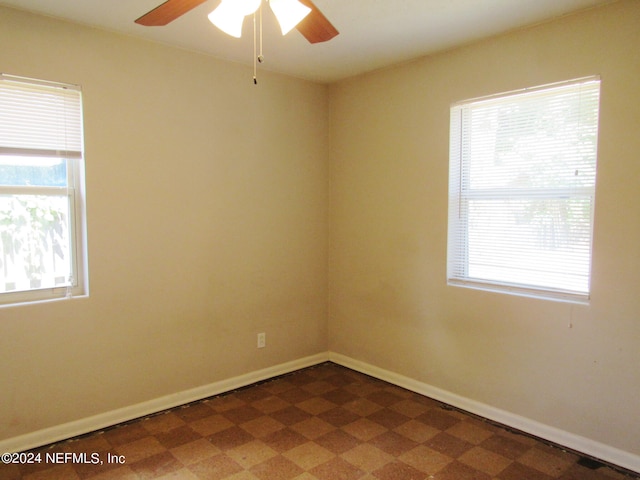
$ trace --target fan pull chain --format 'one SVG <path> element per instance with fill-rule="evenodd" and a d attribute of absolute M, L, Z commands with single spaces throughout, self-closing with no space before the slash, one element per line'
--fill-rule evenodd
<path fill-rule="evenodd" d="M 256 13 L 254 13 L 253 18 L 253 41 L 254 39 L 253 46 L 253 79 L 254 85 L 257 85 L 257 54 L 256 52 L 257 48 L 256 25 Z"/>
<path fill-rule="evenodd" d="M 263 52 L 263 31 L 262 8 L 262 4 L 261 2 L 257 15 L 259 15 L 259 26 L 256 25 L 256 12 L 253 17 L 253 21 L 254 47 L 253 56 L 254 58 L 253 62 L 254 70 L 253 79 L 254 85 L 257 85 L 257 63 L 263 63 L 264 59 Z M 257 51 L 258 33 L 259 35 L 259 54 Z M 258 28 L 259 32 L 256 32 Z"/>
<path fill-rule="evenodd" d="M 262 13 L 263 11 L 262 4 L 261 2 L 259 9 L 259 54 L 257 58 L 258 62 L 261 63 L 264 61 L 263 50 L 263 17 Z"/>

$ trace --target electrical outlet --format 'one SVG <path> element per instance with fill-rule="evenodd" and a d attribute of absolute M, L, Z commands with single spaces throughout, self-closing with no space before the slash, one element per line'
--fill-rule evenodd
<path fill-rule="evenodd" d="M 264 348 L 266 345 L 266 333 L 262 332 L 264 333 L 258 333 L 257 338 L 257 348 Z"/>

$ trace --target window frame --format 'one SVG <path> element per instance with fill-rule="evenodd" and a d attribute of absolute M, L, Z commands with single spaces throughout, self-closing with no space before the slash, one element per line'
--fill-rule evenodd
<path fill-rule="evenodd" d="M 14 157 L 59 159 L 65 161 L 66 179 L 66 186 L 20 185 L 0 185 L 0 195 L 52 197 L 65 197 L 68 210 L 68 218 L 67 222 L 70 259 L 70 278 L 59 286 L 35 287 L 21 290 L 0 292 L 0 307 L 10 306 L 75 297 L 88 296 L 88 273 L 86 224 L 84 166 L 83 123 L 82 119 L 83 101 L 80 86 L 14 76 L 0 73 L 0 82 L 11 82 L 25 85 L 29 88 L 40 87 L 53 90 L 59 89 L 76 92 L 79 109 L 80 121 L 79 129 L 80 141 L 79 149 L 57 149 L 4 146 L 0 145 L 0 157 Z"/>
<path fill-rule="evenodd" d="M 591 296 L 591 276 L 595 199 L 595 182 L 597 167 L 597 139 L 599 127 L 599 118 L 600 76 L 587 77 L 457 102 L 451 105 L 450 130 L 450 147 L 448 240 L 447 251 L 447 281 L 449 285 L 550 300 L 588 304 Z M 469 153 L 469 145 L 462 140 L 465 123 L 471 121 L 464 115 L 469 115 L 469 106 L 524 94 L 580 85 L 597 82 L 597 101 L 595 125 L 596 140 L 595 144 L 594 185 L 585 187 L 570 186 L 547 188 L 492 188 L 474 189 L 469 186 L 471 179 Z M 472 277 L 469 272 L 469 245 L 470 213 L 469 200 L 480 199 L 492 200 L 505 199 L 513 200 L 526 199 L 574 199 L 587 197 L 590 201 L 589 236 L 587 283 L 586 291 L 574 291 L 570 289 L 508 281 L 485 277 Z"/>

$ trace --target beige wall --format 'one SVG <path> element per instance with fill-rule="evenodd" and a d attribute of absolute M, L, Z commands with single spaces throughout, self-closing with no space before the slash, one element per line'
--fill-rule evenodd
<path fill-rule="evenodd" d="M 252 85 L 252 69 L 220 62 L 208 57 L 7 9 L 0 7 L 0 72 L 82 85 L 84 97 L 90 298 L 0 309 L 0 440 L 130 405 L 326 351 L 326 275 L 328 98 L 325 86 L 262 72 L 258 88 Z M 256 350 L 256 333 L 267 332 L 267 349 Z"/>
<path fill-rule="evenodd" d="M 640 1 L 625 1 L 475 44 L 403 66 L 335 84 L 331 86 L 330 273 L 329 349 L 511 413 L 638 455 L 640 379 L 640 93 Z M 536 300 L 446 286 L 446 268 L 449 106 L 453 101 L 600 73 L 602 80 L 599 156 L 593 260 L 592 302 L 587 306 Z"/>
<path fill-rule="evenodd" d="M 0 440 L 49 427 L 330 350 L 492 406 L 638 455 L 640 296 L 640 188 L 640 95 L 637 87 L 640 74 L 640 2 L 629 0 L 327 87 L 263 72 L 259 88 L 250 85 L 251 69 L 170 48 L 0 8 L 0 72 L 80 84 L 84 89 L 87 168 L 90 298 L 0 309 Z M 449 104 L 456 100 L 593 74 L 602 75 L 602 101 L 593 270 L 593 300 L 587 307 L 446 287 L 446 255 Z M 258 331 L 267 331 L 268 348 L 257 351 L 254 340 Z"/>

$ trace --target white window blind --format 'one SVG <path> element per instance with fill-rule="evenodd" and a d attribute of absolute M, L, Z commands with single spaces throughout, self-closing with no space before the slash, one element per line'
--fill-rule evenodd
<path fill-rule="evenodd" d="M 458 103 L 451 107 L 448 256 L 448 280 L 450 284 L 528 295 L 585 302 L 589 299 L 592 235 L 595 192 L 600 79 L 595 77 Z"/>
<path fill-rule="evenodd" d="M 0 303 L 16 303 L 85 293 L 82 276 L 84 264 L 84 212 L 82 166 L 83 159 L 82 102 L 79 87 L 0 74 Z"/>
<path fill-rule="evenodd" d="M 41 81 L 25 81 L 19 78 L 2 74 L 0 85 L 0 144 L 5 153 L 13 150 L 22 155 L 26 152 L 49 157 L 53 156 L 80 157 L 82 148 L 82 127 L 80 91 L 75 86 L 55 84 Z"/>

